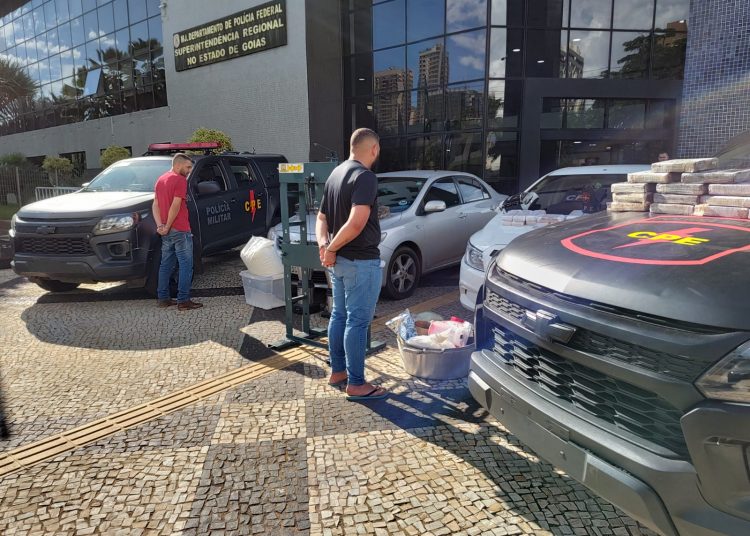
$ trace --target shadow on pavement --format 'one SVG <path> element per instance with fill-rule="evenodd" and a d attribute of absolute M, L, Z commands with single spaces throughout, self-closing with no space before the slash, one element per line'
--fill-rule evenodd
<path fill-rule="evenodd" d="M 589 495 L 585 488 L 569 477 L 554 472 L 554 468 L 536 457 L 513 436 L 487 420 L 488 412 L 475 401 L 466 387 L 460 389 L 411 391 L 403 394 L 391 394 L 387 399 L 363 403 L 369 410 L 419 439 L 433 444 L 455 455 L 481 472 L 495 485 L 493 491 L 501 510 L 510 510 L 514 516 L 520 516 L 528 523 L 534 523 L 555 536 L 571 535 L 582 526 L 578 522 L 585 518 L 590 524 L 591 517 L 604 517 L 599 500 Z M 554 505 L 561 502 L 587 504 L 587 510 L 575 507 L 562 509 Z M 481 426 L 478 430 L 466 428 L 465 423 Z M 569 519 L 563 513 L 569 509 L 573 519 Z"/>
<path fill-rule="evenodd" d="M 25 309 L 20 316 L 30 334 L 43 342 L 78 348 L 120 351 L 144 351 L 191 346 L 210 341 L 235 350 L 241 345 L 241 353 L 245 358 L 261 359 L 273 353 L 266 348 L 266 344 L 283 336 L 283 309 L 265 310 L 237 303 L 237 307 L 229 307 L 218 302 L 208 303 L 201 309 L 190 311 L 178 311 L 175 306 L 164 309 L 156 307 L 155 303 L 115 305 L 104 308 L 96 304 L 77 302 L 64 307 L 51 307 L 46 303 L 40 301 Z"/>

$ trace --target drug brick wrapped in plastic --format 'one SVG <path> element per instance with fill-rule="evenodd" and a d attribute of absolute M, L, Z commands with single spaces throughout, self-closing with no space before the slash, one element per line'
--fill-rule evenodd
<path fill-rule="evenodd" d="M 682 176 L 682 183 L 726 184 L 743 183 L 750 182 L 750 169 L 729 169 L 727 170 L 721 170 L 701 172 L 691 173 L 684 173 Z"/>
<path fill-rule="evenodd" d="M 734 196 L 719 196 L 708 195 L 704 196 L 701 196 L 700 203 L 715 206 L 722 206 L 742 208 L 750 208 L 750 197 Z"/>
<path fill-rule="evenodd" d="M 741 183 L 737 184 L 712 184 L 708 185 L 708 194 L 713 195 L 742 196 L 750 196 L 750 183 Z"/>
<path fill-rule="evenodd" d="M 638 203 L 632 202 L 616 202 L 614 201 L 607 204 L 607 209 L 612 212 L 645 212 L 649 210 L 651 203 L 647 202 L 642 202 Z"/>
<path fill-rule="evenodd" d="M 653 172 L 643 171 L 645 172 L 628 173 L 628 182 L 633 183 L 650 183 L 659 184 L 680 182 L 680 173 Z"/>
<path fill-rule="evenodd" d="M 701 197 L 697 195 L 666 194 L 655 193 L 652 200 L 656 203 L 686 204 L 694 205 L 698 203 Z"/>
<path fill-rule="evenodd" d="M 693 195 L 697 196 L 706 194 L 708 190 L 707 184 L 696 184 L 674 183 L 668 184 L 660 184 L 656 185 L 656 192 L 662 194 L 689 195 Z"/>
<path fill-rule="evenodd" d="M 694 214 L 698 216 L 707 216 L 720 217 L 744 219 L 748 218 L 749 209 L 745 208 L 718 206 L 700 204 L 702 205 L 695 205 Z"/>
<path fill-rule="evenodd" d="M 716 169 L 718 166 L 718 160 L 715 158 L 698 158 L 696 159 L 676 159 L 653 163 L 651 167 L 652 172 L 675 173 L 696 172 Z"/>
<path fill-rule="evenodd" d="M 650 208 L 650 213 L 653 214 L 687 215 L 692 215 L 694 210 L 694 204 L 675 204 L 653 203 Z"/>
<path fill-rule="evenodd" d="M 652 202 L 654 194 L 652 193 L 613 193 L 612 198 L 613 202 L 634 203 L 643 203 Z"/>
<path fill-rule="evenodd" d="M 653 192 L 656 186 L 652 183 L 641 183 L 621 182 L 612 184 L 610 189 L 613 194 L 617 193 L 628 194 L 646 193 Z"/>

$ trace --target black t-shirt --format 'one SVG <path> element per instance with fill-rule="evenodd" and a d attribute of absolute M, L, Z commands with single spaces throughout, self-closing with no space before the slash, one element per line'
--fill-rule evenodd
<path fill-rule="evenodd" d="M 328 223 L 329 233 L 334 237 L 347 221 L 354 205 L 369 205 L 371 209 L 367 223 L 360 234 L 350 242 L 337 251 L 337 255 L 350 260 L 361 260 L 380 259 L 380 253 L 378 247 L 381 235 L 377 204 L 377 178 L 374 173 L 355 160 L 347 160 L 335 168 L 325 183 L 323 196 L 321 201 L 320 212 L 324 214 Z"/>

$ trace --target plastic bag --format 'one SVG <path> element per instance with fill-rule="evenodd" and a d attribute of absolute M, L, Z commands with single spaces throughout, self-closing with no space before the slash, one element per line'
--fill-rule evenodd
<path fill-rule="evenodd" d="M 240 255 L 249 273 L 255 276 L 274 276 L 283 273 L 283 263 L 271 240 L 258 236 L 253 236 L 243 248 Z"/>
<path fill-rule="evenodd" d="M 472 333 L 472 324 L 468 322 L 458 322 L 450 320 L 448 321 L 432 321 L 428 333 L 431 335 L 439 334 L 452 344 L 454 348 L 460 348 L 466 346 Z"/>
<path fill-rule="evenodd" d="M 414 319 L 407 308 L 404 312 L 397 316 L 386 322 L 386 326 L 390 329 L 405 341 L 417 335 Z"/>
<path fill-rule="evenodd" d="M 413 347 L 423 349 L 433 349 L 437 350 L 446 349 L 454 349 L 455 347 L 441 332 L 440 334 L 426 335 L 419 335 L 411 338 L 406 341 L 407 345 Z"/>

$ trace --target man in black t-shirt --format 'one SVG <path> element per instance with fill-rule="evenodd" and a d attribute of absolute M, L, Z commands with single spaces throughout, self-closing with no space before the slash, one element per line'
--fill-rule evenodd
<path fill-rule="evenodd" d="M 364 369 L 368 327 L 373 317 L 381 286 L 382 272 L 378 247 L 381 235 L 377 206 L 377 176 L 370 170 L 380 154 L 379 136 L 371 129 L 358 129 L 351 135 L 349 159 L 335 168 L 326 182 L 316 225 L 316 233 L 321 262 L 330 272 L 333 290 L 333 308 L 328 329 L 330 361 L 332 369 L 329 385 L 346 386 L 347 398 L 353 400 L 385 398 L 386 390 L 365 382 Z"/>

